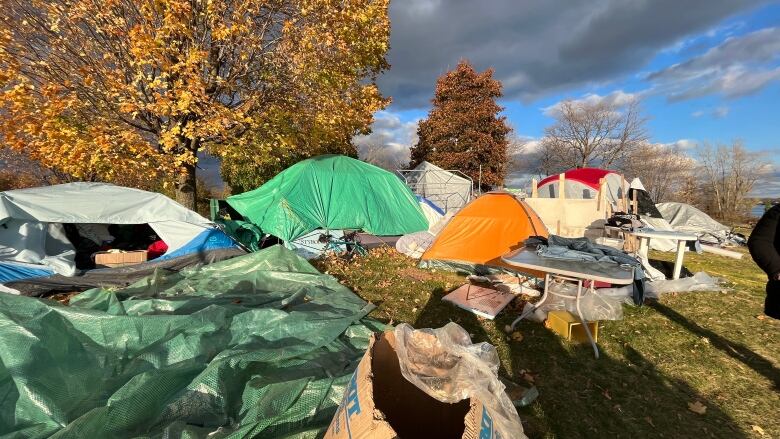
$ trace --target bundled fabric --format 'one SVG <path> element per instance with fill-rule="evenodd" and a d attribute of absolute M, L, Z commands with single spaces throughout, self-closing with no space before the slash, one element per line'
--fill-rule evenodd
<path fill-rule="evenodd" d="M 568 238 L 550 234 L 547 245 L 539 245 L 537 251 L 540 256 L 555 259 L 591 262 L 603 262 L 629 266 L 633 267 L 635 280 L 633 298 L 636 305 L 642 305 L 644 298 L 644 272 L 639 260 L 620 250 L 610 247 L 593 243 L 588 238 Z"/>
<path fill-rule="evenodd" d="M 0 294 L 0 387 L 5 402 L 0 405 L 0 434 L 4 437 L 45 438 L 221 438 L 234 437 L 313 438 L 321 435 L 332 419 L 353 371 L 362 356 L 371 333 L 383 326 L 363 318 L 373 308 L 331 277 L 323 274 L 282 246 L 276 246 L 254 253 L 175 274 L 159 274 L 117 291 L 94 289 L 72 298 L 70 307 L 28 297 Z"/>

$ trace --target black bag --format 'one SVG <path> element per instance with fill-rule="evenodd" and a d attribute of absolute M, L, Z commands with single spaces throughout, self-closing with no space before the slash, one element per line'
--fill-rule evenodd
<path fill-rule="evenodd" d="M 640 227 L 644 226 L 640 220 L 638 215 L 625 213 L 626 212 L 616 212 L 613 216 L 607 219 L 607 225 L 624 229 L 631 229 Z"/>

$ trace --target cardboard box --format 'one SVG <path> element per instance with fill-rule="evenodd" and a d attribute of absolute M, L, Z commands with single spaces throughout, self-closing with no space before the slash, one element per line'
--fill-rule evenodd
<path fill-rule="evenodd" d="M 441 402 L 430 396 L 405 379 L 401 373 L 398 357 L 395 351 L 395 339 L 392 331 L 373 335 L 367 351 L 349 382 L 343 399 L 323 439 L 366 439 L 417 438 L 436 439 L 440 438 L 491 439 L 499 437 L 493 428 L 493 418 L 480 401 L 471 399 L 452 404 Z"/>
<path fill-rule="evenodd" d="M 449 302 L 463 309 L 485 318 L 493 320 L 516 296 L 508 292 L 504 292 L 493 289 L 467 283 L 444 296 L 442 300 Z"/>
<path fill-rule="evenodd" d="M 571 342 L 578 343 L 590 343 L 579 317 L 567 311 L 559 310 L 549 311 L 545 326 Z M 598 322 L 586 322 L 595 342 L 598 342 Z"/>
<path fill-rule="evenodd" d="M 138 250 L 136 251 L 108 252 L 99 252 L 95 253 L 95 264 L 97 268 L 110 268 L 131 265 L 142 263 L 147 261 L 147 250 Z"/>

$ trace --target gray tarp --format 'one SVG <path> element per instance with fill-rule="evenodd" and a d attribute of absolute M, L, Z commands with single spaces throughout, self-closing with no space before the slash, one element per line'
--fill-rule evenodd
<path fill-rule="evenodd" d="M 671 202 L 657 204 L 656 206 L 663 216 L 671 225 L 675 230 L 697 234 L 702 242 L 720 243 L 727 239 L 730 228 L 718 222 L 702 211 L 688 204 Z"/>

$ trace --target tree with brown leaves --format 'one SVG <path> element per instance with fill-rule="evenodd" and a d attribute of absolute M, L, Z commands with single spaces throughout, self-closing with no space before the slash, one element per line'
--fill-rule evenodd
<path fill-rule="evenodd" d="M 481 179 L 483 186 L 503 186 L 508 161 L 508 141 L 507 136 L 511 130 L 506 124 L 505 117 L 499 115 L 503 109 L 495 101 L 503 95 L 501 82 L 493 78 L 493 70 L 489 69 L 481 73 L 476 72 L 467 60 L 462 60 L 455 69 L 446 73 L 438 79 L 432 108 L 426 119 L 420 122 L 418 129 L 418 142 L 411 150 L 411 168 L 425 160 L 445 169 L 457 169 L 470 177 L 476 182 Z"/>

